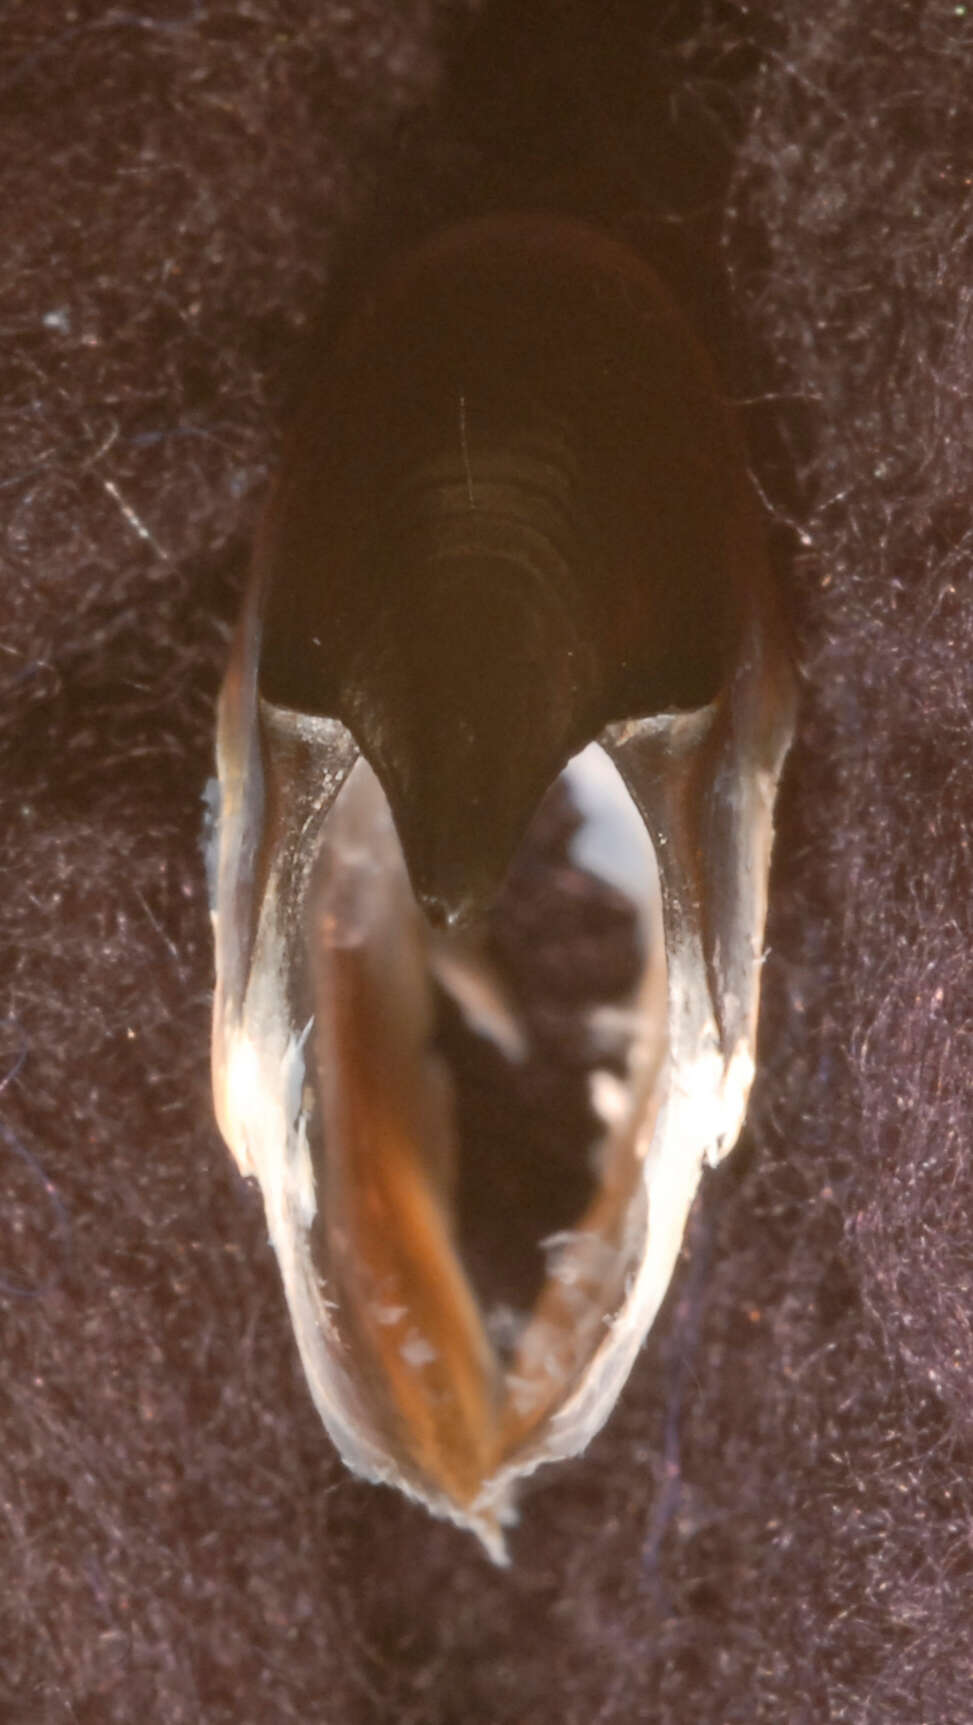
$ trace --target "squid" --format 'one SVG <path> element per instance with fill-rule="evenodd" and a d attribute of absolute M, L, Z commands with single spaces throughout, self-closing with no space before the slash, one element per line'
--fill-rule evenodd
<path fill-rule="evenodd" d="M 795 682 L 741 436 L 707 354 L 649 262 L 619 239 L 563 218 L 507 214 L 441 232 L 387 267 L 335 332 L 313 372 L 258 533 L 249 583 L 219 704 L 211 901 L 217 957 L 211 1064 L 217 1121 L 242 1174 L 257 1179 L 309 1390 L 335 1446 L 354 1473 L 393 1485 L 474 1535 L 502 1563 L 520 1481 L 543 1464 L 580 1453 L 609 1416 L 664 1298 L 702 1170 L 729 1152 L 743 1128 L 754 1064 L 775 798 L 794 723 Z M 475 1145 L 484 1096 L 501 1108 L 493 1149 Z M 532 969 L 548 974 L 546 1021 Z"/>

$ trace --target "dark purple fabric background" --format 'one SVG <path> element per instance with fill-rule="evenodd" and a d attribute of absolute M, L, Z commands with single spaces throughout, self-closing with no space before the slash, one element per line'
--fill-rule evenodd
<path fill-rule="evenodd" d="M 16 1725 L 372 1724 L 655 1725 L 963 1725 L 971 1719 L 971 1281 L 973 654 L 973 12 L 934 0 L 781 0 L 759 5 L 338 0 L 155 1 L 139 12 L 93 0 L 8 0 L 0 18 L 0 367 L 0 1173 L 4 1194 L 0 1262 L 0 1720 Z M 198 836 L 217 685 L 256 514 L 315 322 L 349 293 L 374 253 L 454 216 L 515 203 L 573 209 L 638 235 L 694 311 L 746 412 L 805 683 L 801 730 L 782 797 L 758 1086 L 746 1143 L 704 1190 L 688 1259 L 612 1422 L 584 1459 L 541 1475 L 525 1495 L 511 1572 L 494 1572 L 469 1539 L 342 1472 L 306 1395 L 256 1194 L 238 1181 L 209 1115 L 207 1045 L 211 954 Z"/>

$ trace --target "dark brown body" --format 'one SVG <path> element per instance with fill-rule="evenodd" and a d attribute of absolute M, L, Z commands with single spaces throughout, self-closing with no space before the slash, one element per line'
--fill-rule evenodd
<path fill-rule="evenodd" d="M 272 702 L 342 718 L 376 770 L 390 798 L 416 890 L 428 911 L 451 922 L 478 911 L 492 894 L 540 796 L 571 754 L 612 721 L 652 712 L 698 709 L 714 698 L 738 639 L 747 590 L 764 566 L 741 454 L 707 359 L 654 273 L 631 251 L 585 229 L 548 218 L 510 217 L 458 229 L 426 246 L 387 277 L 338 337 L 294 434 L 266 536 L 267 603 L 260 689 Z"/>

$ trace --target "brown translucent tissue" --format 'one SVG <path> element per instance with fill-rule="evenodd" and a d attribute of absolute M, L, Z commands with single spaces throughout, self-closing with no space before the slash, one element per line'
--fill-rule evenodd
<path fill-rule="evenodd" d="M 250 587 L 221 701 L 214 904 L 217 956 L 213 1081 L 221 1127 L 242 1168 L 259 1179 L 310 1388 L 341 1453 L 355 1470 L 392 1482 L 476 1532 L 498 1557 L 518 1475 L 581 1448 L 608 1415 L 665 1290 L 702 1164 L 729 1149 L 741 1126 L 752 1075 L 774 796 L 793 721 L 793 691 L 742 446 L 706 355 L 646 261 L 613 239 L 556 219 L 507 216 L 448 231 L 392 267 L 337 334 L 309 389 L 258 539 Z M 543 946 L 544 887 L 577 898 L 581 945 L 560 939 L 561 1010 L 587 1104 L 578 1181 L 551 1152 L 550 1216 L 562 1222 L 568 1190 L 581 1193 L 567 1223 L 523 1244 L 537 1274 L 513 1310 L 466 1250 L 456 1194 L 498 1242 L 518 1234 L 517 1144 L 531 1136 L 515 1106 L 472 1194 L 463 1072 L 490 1055 L 493 1085 L 524 1097 L 543 1053 L 529 1007 L 529 956 L 502 935 L 525 879 L 534 879 L 537 951 Z M 628 916 L 635 977 L 607 1001 L 594 981 L 566 1016 L 590 919 L 609 898 Z M 563 856 L 544 874 L 537 847 L 555 798 L 569 810 Z"/>

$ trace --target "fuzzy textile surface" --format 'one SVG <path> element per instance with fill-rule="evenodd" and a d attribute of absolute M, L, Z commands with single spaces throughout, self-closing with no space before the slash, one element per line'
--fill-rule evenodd
<path fill-rule="evenodd" d="M 93 0 L 5 0 L 0 33 L 0 333 L 0 1165 L 4 1192 L 0 1300 L 0 1719 L 4 1725 L 372 1725 L 629 1725 L 966 1725 L 973 1717 L 973 1248 L 971 1242 L 973 791 L 973 12 L 951 0 L 758 0 L 758 4 L 555 0 L 149 0 L 141 11 Z M 803 711 L 780 808 L 757 1086 L 744 1143 L 703 1189 L 671 1295 L 612 1420 L 585 1456 L 530 1483 L 508 1572 L 493 1571 L 469 1538 L 343 1472 L 306 1395 L 257 1193 L 239 1180 L 210 1117 L 207 1038 L 212 959 L 199 840 L 201 794 L 212 767 L 213 706 L 255 521 L 297 388 L 308 335 L 380 252 L 459 215 L 515 205 L 573 210 L 638 237 L 676 286 L 742 405 L 802 674 Z"/>

